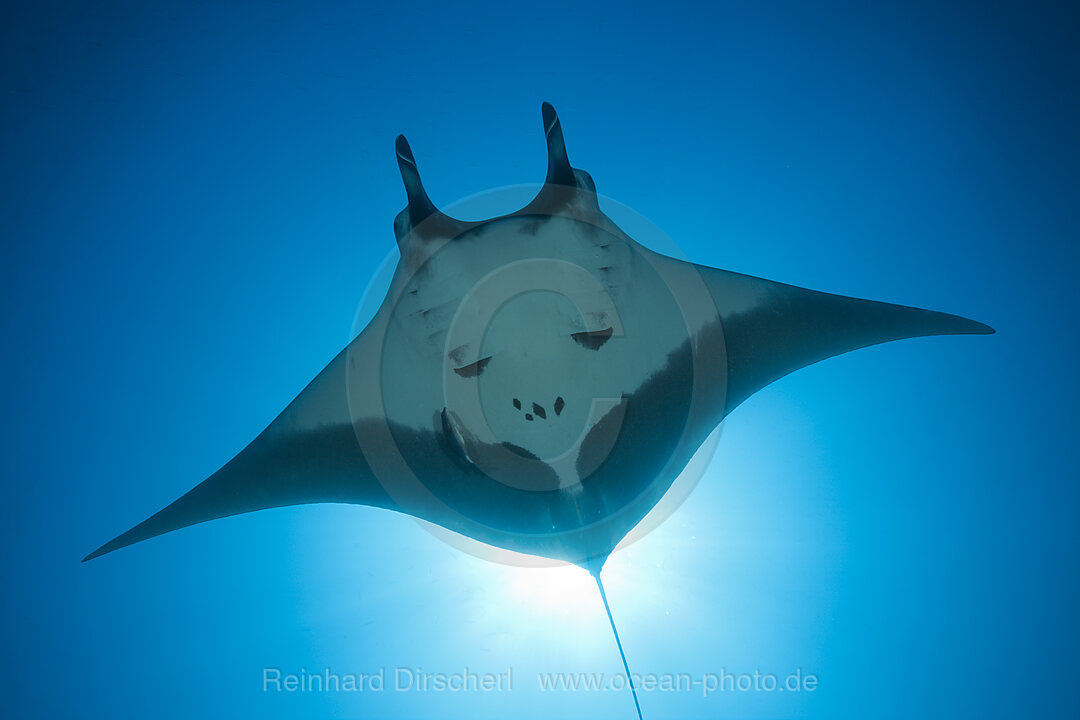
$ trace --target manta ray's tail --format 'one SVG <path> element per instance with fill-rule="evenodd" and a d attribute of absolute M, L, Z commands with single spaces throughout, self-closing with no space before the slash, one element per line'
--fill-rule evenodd
<path fill-rule="evenodd" d="M 643 720 L 640 706 L 635 686 L 619 636 L 611 611 L 610 607 L 601 579 L 599 569 L 590 570 L 596 581 L 605 610 L 619 650 L 626 675 L 627 681 L 632 693 L 637 713 L 638 720 Z"/>

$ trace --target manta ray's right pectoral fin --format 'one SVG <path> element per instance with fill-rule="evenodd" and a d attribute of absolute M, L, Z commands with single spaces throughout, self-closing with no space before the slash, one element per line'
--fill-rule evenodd
<path fill-rule="evenodd" d="M 956 315 L 917 308 L 820 292 L 712 268 L 699 268 L 720 312 L 727 359 L 727 389 L 725 415 L 758 390 L 789 373 L 827 358 L 876 344 L 923 336 L 977 334 L 992 334 L 994 330 L 983 323 Z"/>

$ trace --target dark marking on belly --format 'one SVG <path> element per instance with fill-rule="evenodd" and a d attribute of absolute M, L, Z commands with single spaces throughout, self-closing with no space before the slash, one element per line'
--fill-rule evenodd
<path fill-rule="evenodd" d="M 487 357 L 460 368 L 455 368 L 453 371 L 462 377 L 469 378 L 475 377 L 481 374 L 491 359 L 491 357 Z"/>
<path fill-rule="evenodd" d="M 536 403 L 532 404 L 533 413 L 538 417 L 542 419 L 546 419 L 546 410 L 541 406 Z"/>
<path fill-rule="evenodd" d="M 560 396 L 556 398 L 554 405 L 554 410 L 557 416 L 562 414 L 561 413 L 565 405 L 565 400 Z"/>
<path fill-rule="evenodd" d="M 613 333 L 613 328 L 609 327 L 603 330 L 578 332 L 571 335 L 572 339 L 580 345 L 591 350 L 597 350 L 611 338 Z"/>

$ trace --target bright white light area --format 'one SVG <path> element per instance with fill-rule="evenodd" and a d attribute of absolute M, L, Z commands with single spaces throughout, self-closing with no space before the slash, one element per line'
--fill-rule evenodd
<path fill-rule="evenodd" d="M 601 602 L 594 578 L 586 571 L 576 566 L 567 565 L 553 568 L 507 568 L 502 574 L 507 582 L 505 592 L 509 601 L 519 605 L 527 605 L 530 610 L 564 617 L 586 615 L 591 618 L 595 615 L 595 608 Z"/>

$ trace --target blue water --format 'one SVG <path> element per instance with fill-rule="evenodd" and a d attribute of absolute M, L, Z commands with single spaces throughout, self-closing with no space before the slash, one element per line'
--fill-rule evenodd
<path fill-rule="evenodd" d="M 537 674 L 622 671 L 600 599 L 585 572 L 498 566 L 450 547 L 405 517 L 363 507 L 319 506 L 259 512 L 189 528 L 81 565 L 83 555 L 186 491 L 248 443 L 347 341 L 368 280 L 393 246 L 391 220 L 405 203 L 392 148 L 397 132 L 408 135 L 433 201 L 440 205 L 492 187 L 542 180 L 545 164 L 540 101 L 559 109 L 572 162 L 592 174 L 600 191 L 659 225 L 691 260 L 812 288 L 959 313 L 995 326 L 997 336 L 916 339 L 860 351 L 802 370 L 755 395 L 727 420 L 714 458 L 694 493 L 663 526 L 609 560 L 604 579 L 633 671 L 703 679 L 724 674 L 814 675 L 813 690 L 642 691 L 645 718 L 1054 717 L 1074 708 L 1078 661 L 1076 344 L 1080 83 L 1074 14 L 1067 5 L 903 3 L 869 10 L 864 3 L 530 4 L 389 3 L 374 9 L 348 3 L 22 3 L 6 3 L 0 25 L 2 293 L 3 574 L 0 715 L 7 717 L 633 718 L 626 691 L 541 691 Z M 384 690 L 287 692 L 264 687 L 266 671 L 386 675 Z M 393 690 L 400 667 L 447 673 L 512 673 L 512 690 Z"/>

